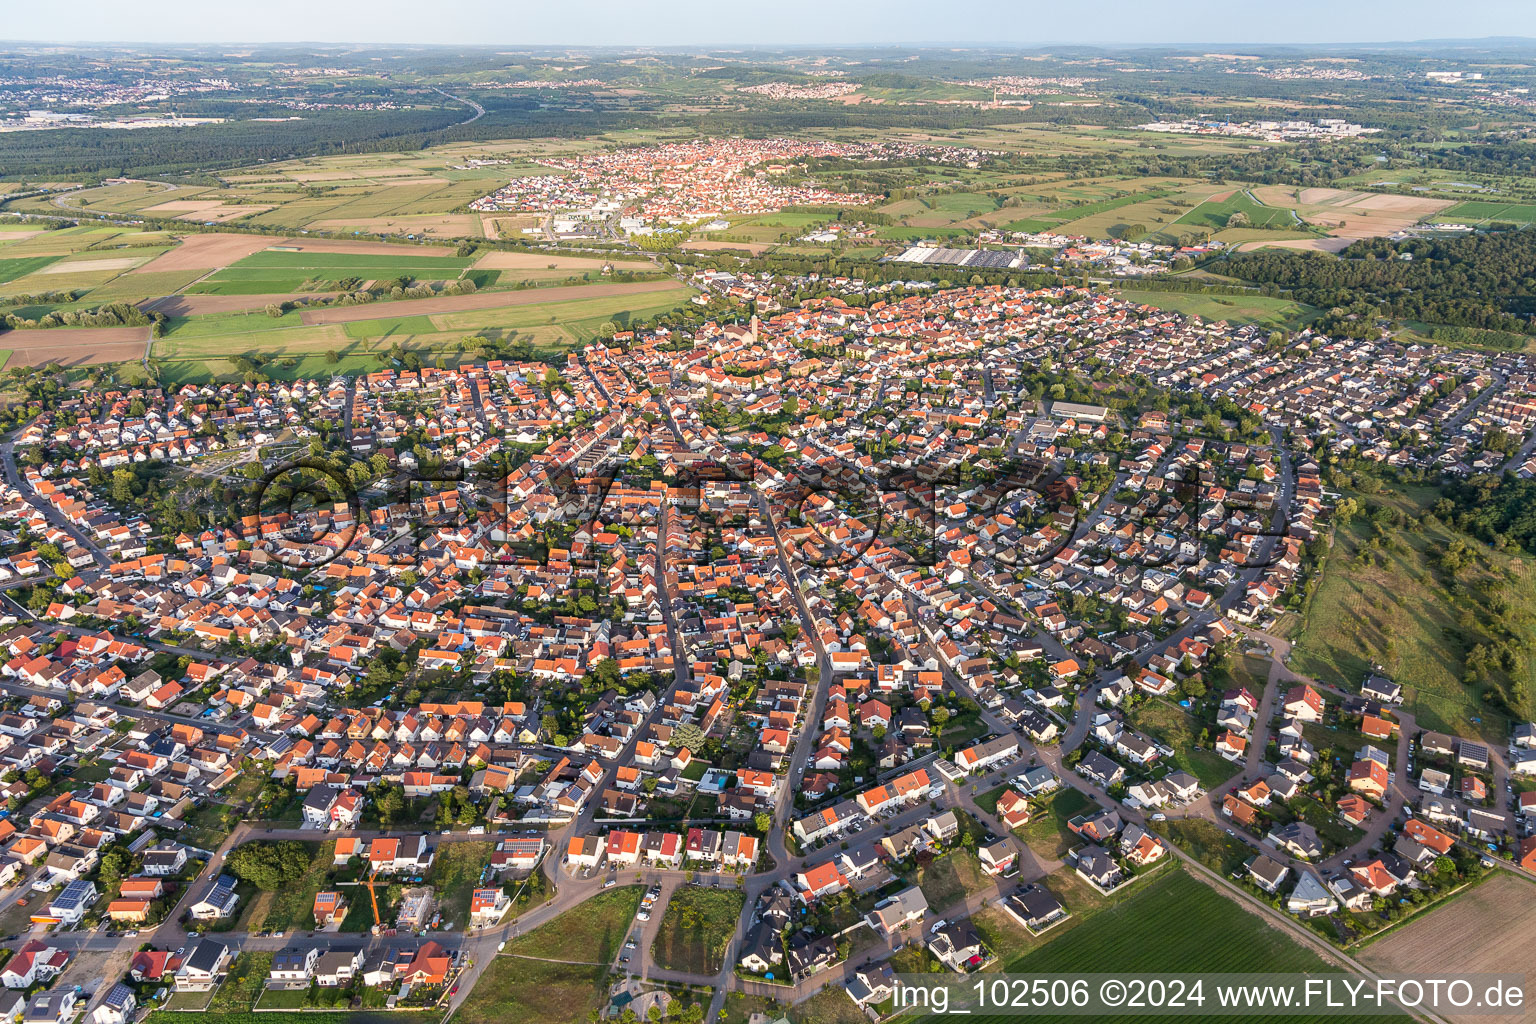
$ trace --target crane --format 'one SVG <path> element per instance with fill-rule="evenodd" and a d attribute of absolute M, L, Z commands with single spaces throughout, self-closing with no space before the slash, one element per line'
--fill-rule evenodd
<path fill-rule="evenodd" d="M 368 878 L 364 883 L 369 892 L 374 920 L 374 927 L 377 931 L 382 925 L 375 889 L 375 882 L 378 874 L 377 870 L 373 870 L 370 874 Z"/>

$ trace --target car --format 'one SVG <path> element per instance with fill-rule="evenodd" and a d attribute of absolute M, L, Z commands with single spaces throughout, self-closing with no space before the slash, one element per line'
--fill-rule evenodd
<path fill-rule="evenodd" d="M 941 919 L 930 926 L 930 935 L 936 934 L 945 927 L 948 923 L 946 919 Z"/>
<path fill-rule="evenodd" d="M 450 990 L 449 995 L 452 996 L 457 994 L 459 990 L 459 985 L 455 984 Z"/>
<path fill-rule="evenodd" d="M 625 949 L 636 949 L 638 945 L 635 940 L 629 940 L 625 945 Z"/>
<path fill-rule="evenodd" d="M 485 834 L 486 830 L 484 826 L 477 825 L 472 827 L 468 830 L 468 834 L 473 835 L 481 835 Z"/>
<path fill-rule="evenodd" d="M 650 917 L 649 910 L 642 908 L 637 914 L 637 919 L 641 921 L 648 921 Z"/>
<path fill-rule="evenodd" d="M 1152 815 L 1152 820 L 1157 822 L 1166 821 L 1168 816 L 1165 813 L 1159 812 Z"/>
<path fill-rule="evenodd" d="M 630 959 L 629 954 L 625 954 L 620 957 L 620 963 L 628 963 Z"/>
<path fill-rule="evenodd" d="M 603 889 L 607 889 L 616 885 L 616 879 L 611 877 L 604 881 L 601 887 Z"/>

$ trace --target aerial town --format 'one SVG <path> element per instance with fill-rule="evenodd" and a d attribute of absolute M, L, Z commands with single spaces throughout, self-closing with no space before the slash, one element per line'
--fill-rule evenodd
<path fill-rule="evenodd" d="M 177 1024 L 178 1013 L 256 1024 L 261 1013 L 317 1013 L 321 1024 L 874 1024 L 958 1013 L 912 992 L 1110 973 L 1397 979 L 1439 971 L 1524 985 L 1536 931 L 1536 325 L 1527 294 L 1536 260 L 1536 139 L 1518 38 L 1455 49 L 929 50 L 577 48 L 85 48 L 0 47 L 0 131 L 17 140 L 0 183 L 0 1017 L 18 1024 Z M 1378 1012 L 1445 1024 L 1472 1016 L 1391 998 Z M 136 126 L 108 160 L 91 129 Z M 1295 97 L 1318 82 L 1341 93 L 1327 109 Z"/>

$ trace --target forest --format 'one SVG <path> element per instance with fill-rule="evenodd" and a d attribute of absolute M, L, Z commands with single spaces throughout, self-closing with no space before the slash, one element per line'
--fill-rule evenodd
<path fill-rule="evenodd" d="M 1220 265 L 1222 274 L 1282 289 L 1292 298 L 1324 309 L 1369 304 L 1386 317 L 1525 334 L 1536 333 L 1536 232 L 1497 231 L 1489 233 L 1439 239 L 1422 238 L 1399 242 L 1377 239 L 1356 241 L 1336 257 L 1319 253 L 1261 251 L 1228 259 Z"/>

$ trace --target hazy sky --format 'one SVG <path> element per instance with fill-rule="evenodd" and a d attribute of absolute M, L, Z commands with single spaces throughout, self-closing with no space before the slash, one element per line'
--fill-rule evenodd
<path fill-rule="evenodd" d="M 521 45 L 768 45 L 847 46 L 868 43 L 1170 43 L 1355 42 L 1498 36 L 1536 36 L 1536 2 L 1525 0 L 1186 0 L 1159 3 L 1148 0 L 1011 0 L 771 0 L 767 3 L 731 3 L 714 0 L 264 0 L 249 4 L 218 0 L 69 0 L 62 4 L 12 2 L 0 27 L 0 39 L 66 42 L 131 41 L 260 43 L 285 41 Z"/>

